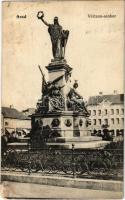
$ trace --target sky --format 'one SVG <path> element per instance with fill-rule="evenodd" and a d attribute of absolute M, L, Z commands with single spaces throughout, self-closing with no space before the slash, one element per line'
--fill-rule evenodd
<path fill-rule="evenodd" d="M 40 65 L 47 79 L 48 75 L 47 69 L 45 67 L 51 62 L 52 56 L 52 51 L 50 38 L 46 26 L 36 17 L 38 11 L 44 11 L 45 19 L 48 23 L 53 23 L 53 17 L 58 16 L 60 25 L 65 29 L 69 29 L 70 33 L 66 48 L 66 59 L 68 64 L 73 68 L 72 75 L 72 79 L 79 81 L 79 93 L 87 100 L 89 96 L 98 95 L 101 90 L 105 94 L 112 94 L 115 89 L 119 93 L 123 93 L 123 68 L 124 44 L 123 40 L 124 36 L 124 10 L 123 1 L 45 1 L 41 2 L 2 2 L 3 11 L 2 15 L 3 19 L 2 30 L 2 106 L 7 106 L 11 105 L 20 110 L 30 107 L 35 107 L 38 99 L 41 97 L 41 75 L 37 65 Z M 100 14 L 105 15 L 112 14 L 117 16 L 114 18 L 89 18 L 88 15 L 96 14 L 94 15 Z M 17 15 L 26 15 L 26 18 L 17 18 Z"/>

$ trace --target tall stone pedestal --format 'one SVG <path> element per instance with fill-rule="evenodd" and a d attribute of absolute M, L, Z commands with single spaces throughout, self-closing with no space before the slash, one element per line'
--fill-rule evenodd
<path fill-rule="evenodd" d="M 72 71 L 72 68 L 67 64 L 66 60 L 62 60 L 58 61 L 60 60 L 55 61 L 57 60 L 52 60 L 52 62 L 47 66 L 46 67 L 47 71 L 48 69 L 49 81 L 54 81 L 55 79 L 61 77 L 59 76 L 63 76 L 62 79 L 61 78 L 59 82 L 58 80 L 58 85 L 65 84 L 66 80 L 66 77 L 68 73 Z"/>
<path fill-rule="evenodd" d="M 48 71 L 49 77 L 49 81 L 47 82 L 45 81 L 45 77 L 43 77 L 43 81 L 42 86 L 43 92 L 37 108 L 36 113 L 32 115 L 32 138 L 37 138 L 39 143 L 41 140 L 40 148 L 43 144 L 43 138 L 46 143 L 46 145 L 52 148 L 72 148 L 72 144 L 74 144 L 75 148 L 102 148 L 106 143 L 99 137 L 92 137 L 88 125 L 88 120 L 89 114 L 85 106 L 82 98 L 73 87 L 70 79 L 71 75 L 72 68 L 68 65 L 65 60 L 54 60 L 46 67 Z"/>

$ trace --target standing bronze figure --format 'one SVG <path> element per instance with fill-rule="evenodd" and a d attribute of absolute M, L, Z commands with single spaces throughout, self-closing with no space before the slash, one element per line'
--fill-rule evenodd
<path fill-rule="evenodd" d="M 39 11 L 37 15 L 38 19 L 41 19 L 43 23 L 47 26 L 48 26 L 48 32 L 49 32 L 52 44 L 52 48 L 53 56 L 55 60 L 59 60 L 64 59 L 65 53 L 66 44 L 68 39 L 69 33 L 69 31 L 67 30 L 63 30 L 61 25 L 60 27 L 58 20 L 58 17 L 54 17 L 54 24 L 50 24 L 46 22 L 43 18 L 44 18 L 44 13 L 41 11 Z"/>

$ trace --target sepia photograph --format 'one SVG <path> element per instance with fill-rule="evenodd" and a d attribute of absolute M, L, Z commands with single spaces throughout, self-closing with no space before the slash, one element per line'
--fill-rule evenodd
<path fill-rule="evenodd" d="M 113 199 L 124 199 L 123 189 L 124 161 L 124 53 L 124 1 L 120 0 L 101 0 L 65 1 L 61 0 L 31 1 L 2 1 L 2 45 L 1 88 L 2 92 L 1 109 L 1 175 L 0 198 L 5 199 Z"/>

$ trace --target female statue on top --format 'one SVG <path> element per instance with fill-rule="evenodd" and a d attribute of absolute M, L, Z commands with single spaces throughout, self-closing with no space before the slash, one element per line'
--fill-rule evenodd
<path fill-rule="evenodd" d="M 61 25 L 60 27 L 58 20 L 58 17 L 54 17 L 54 24 L 50 24 L 45 21 L 44 18 L 44 13 L 41 11 L 39 11 L 37 15 L 38 19 L 41 19 L 43 23 L 47 26 L 48 26 L 48 32 L 49 32 L 52 44 L 52 48 L 53 56 L 55 60 L 59 60 L 64 59 L 65 54 L 65 50 L 67 41 L 69 35 L 69 31 L 67 30 L 63 30 Z"/>

